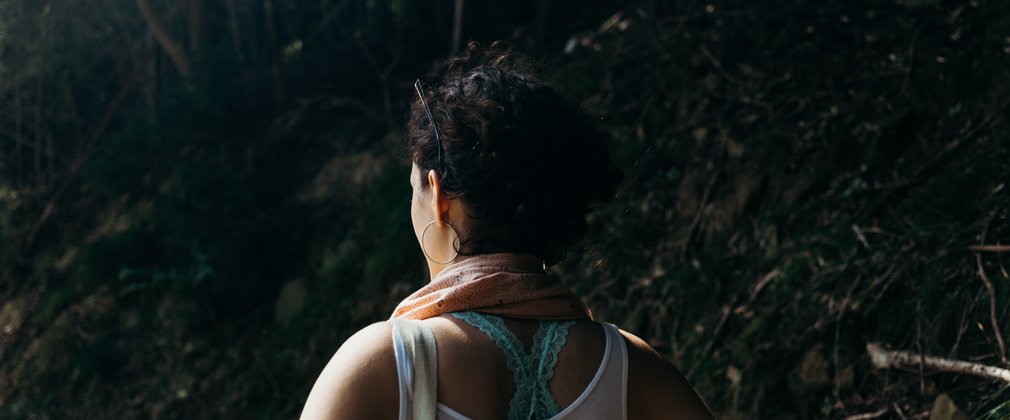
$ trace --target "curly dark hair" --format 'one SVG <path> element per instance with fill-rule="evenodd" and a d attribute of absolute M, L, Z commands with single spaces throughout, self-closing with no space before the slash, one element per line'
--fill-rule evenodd
<path fill-rule="evenodd" d="M 477 222 L 466 238 L 460 238 L 460 256 L 493 252 L 527 252 L 536 254 L 550 266 L 564 259 L 568 250 L 585 236 L 587 229 L 586 217 L 591 203 L 612 201 L 623 175 L 611 160 L 607 146 L 608 134 L 576 102 L 561 94 L 528 68 L 528 61 L 499 40 L 487 47 L 471 41 L 462 53 L 448 59 L 443 75 L 426 78 L 423 92 L 441 139 L 444 168 L 438 168 L 438 147 L 425 109 L 417 95 L 411 105 L 406 130 L 407 149 L 413 162 L 421 169 L 420 185 L 427 189 L 426 174 L 431 168 L 439 172 L 443 193 L 466 203 Z"/>

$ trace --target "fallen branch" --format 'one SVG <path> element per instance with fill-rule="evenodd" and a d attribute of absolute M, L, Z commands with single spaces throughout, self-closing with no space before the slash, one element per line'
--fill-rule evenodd
<path fill-rule="evenodd" d="M 993 252 L 995 253 L 1010 252 L 1010 245 L 973 245 L 968 247 L 968 251 L 979 252 Z"/>
<path fill-rule="evenodd" d="M 890 411 L 890 408 L 884 408 L 875 412 L 869 413 L 860 414 L 846 417 L 845 420 L 868 420 L 878 418 L 886 414 Z"/>
<path fill-rule="evenodd" d="M 1010 370 L 998 367 L 934 356 L 919 355 L 908 351 L 894 351 L 886 350 L 878 343 L 871 343 L 866 344 L 867 351 L 875 368 L 882 369 L 893 367 L 922 365 L 929 368 L 940 371 L 969 374 L 1002 381 L 1010 384 Z"/>

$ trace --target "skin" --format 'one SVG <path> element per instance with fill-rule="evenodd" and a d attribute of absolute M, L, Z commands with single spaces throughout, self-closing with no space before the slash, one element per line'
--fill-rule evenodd
<path fill-rule="evenodd" d="M 392 328 L 388 322 L 377 322 L 357 332 L 342 345 L 319 376 L 303 409 L 301 419 L 398 419 L 399 410 L 398 382 L 391 336 Z M 438 344 L 438 401 L 474 419 L 500 418 L 508 409 L 508 403 L 514 391 L 514 378 L 507 368 L 504 355 L 485 334 L 454 317 L 443 316 L 421 321 L 432 330 Z M 627 413 L 628 419 L 712 419 L 716 418 L 680 371 L 637 336 L 622 330 L 628 353 Z M 409 178 L 414 193 L 411 202 L 411 217 L 419 246 L 426 224 L 435 219 L 424 239 L 424 249 L 429 253 L 428 264 L 432 278 L 447 267 L 471 257 L 459 255 L 450 264 L 440 264 L 456 254 L 450 245 L 455 236 L 446 223 L 451 224 L 458 234 L 464 236 L 473 222 L 467 215 L 465 202 L 445 197 L 437 173 L 432 169 L 423 180 L 418 175 L 420 169 L 414 164 Z M 581 321 L 570 329 L 566 346 L 561 351 L 549 387 L 559 406 L 563 408 L 572 403 L 591 381 L 603 357 L 605 337 L 600 326 L 590 321 Z M 539 322 L 534 320 L 506 319 L 506 325 L 522 341 L 528 353 Z"/>
<path fill-rule="evenodd" d="M 445 198 L 437 172 L 431 169 L 426 175 L 427 189 L 417 185 L 419 178 L 419 168 L 414 163 L 409 178 L 413 193 L 411 203 L 411 217 L 416 239 L 427 253 L 426 258 L 431 278 L 433 278 L 450 264 L 440 264 L 451 259 L 454 264 L 473 257 L 458 255 L 450 246 L 456 235 L 465 237 L 474 221 L 468 214 L 466 206 L 461 200 Z M 422 245 L 422 237 L 425 228 L 433 219 L 435 224 L 429 226 Z"/>

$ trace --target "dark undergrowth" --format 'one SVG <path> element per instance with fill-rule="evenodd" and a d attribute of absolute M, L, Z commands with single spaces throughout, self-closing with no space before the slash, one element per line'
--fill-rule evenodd
<path fill-rule="evenodd" d="M 1006 121 L 1010 96 L 1010 11 L 1003 1 L 902 1 L 732 2 L 552 2 L 468 5 L 464 38 L 509 40 L 541 61 L 548 76 L 601 118 L 613 134 L 612 150 L 627 176 L 616 201 L 593 210 L 587 241 L 553 269 L 583 296 L 597 316 L 645 338 L 682 370 L 722 418 L 924 418 L 948 401 L 972 418 L 1010 419 L 1010 393 L 1005 382 L 920 365 L 876 369 L 867 354 L 868 345 L 1006 368 L 1010 330 L 1010 187 L 1010 130 Z M 171 12 L 163 23 L 189 57 L 186 72 L 152 36 L 134 1 L 116 1 L 106 10 L 80 10 L 69 2 L 0 4 L 0 386 L 0 418 L 289 418 L 297 415 L 317 374 L 344 339 L 363 326 L 388 317 L 396 302 L 426 281 L 424 260 L 412 233 L 401 127 L 413 81 L 446 53 L 451 23 L 452 2 L 434 2 L 430 9 L 408 2 L 285 2 L 202 4 L 207 17 Z"/>

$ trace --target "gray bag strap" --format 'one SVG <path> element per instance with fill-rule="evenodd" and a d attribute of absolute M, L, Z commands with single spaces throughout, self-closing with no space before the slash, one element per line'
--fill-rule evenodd
<path fill-rule="evenodd" d="M 412 420 L 435 420 L 437 399 L 437 356 L 435 338 L 430 330 L 417 321 L 393 318 L 389 321 L 394 325 L 394 329 L 403 343 L 413 367 L 412 390 Z"/>

